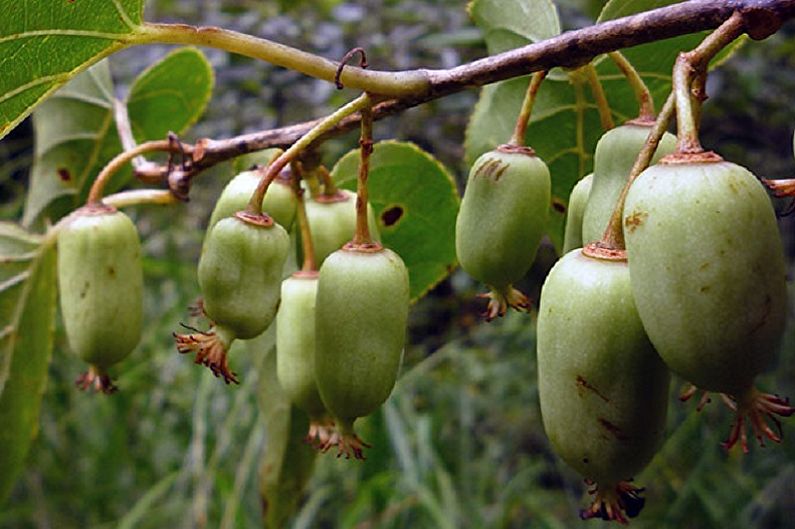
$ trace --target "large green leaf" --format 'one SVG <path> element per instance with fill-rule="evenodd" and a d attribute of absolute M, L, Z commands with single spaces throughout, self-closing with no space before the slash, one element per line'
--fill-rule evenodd
<path fill-rule="evenodd" d="M 0 426 L 0 504 L 4 501 L 21 470 L 31 442 L 37 430 L 40 406 L 47 375 L 47 368 L 52 350 L 56 301 L 55 254 L 54 241 L 29 234 L 14 224 L 0 222 Z"/>
<path fill-rule="evenodd" d="M 595 145 L 602 133 L 599 116 L 583 70 L 564 72 L 553 71 L 541 87 L 528 130 L 526 140 L 549 165 L 552 176 L 553 205 L 548 234 L 556 247 L 561 248 L 566 205 L 571 189 L 580 178 L 592 170 L 592 155 Z M 520 78 L 485 87 L 473 114 L 467 131 L 466 150 L 467 159 L 470 164 L 481 154 L 508 140 L 511 135 L 530 78 Z M 659 105 L 670 89 L 671 71 L 678 52 L 695 46 L 703 36 L 699 34 L 669 39 L 624 50 L 625 55 L 639 71 Z M 613 116 L 618 123 L 633 118 L 637 113 L 637 104 L 631 89 L 612 61 L 601 58 L 595 61 L 598 76 L 606 92 Z M 625 15 L 674 3 L 669 0 L 613 0 L 606 5 L 601 19 Z M 496 34 L 496 47 L 503 42 L 499 31 L 487 25 L 481 27 L 488 42 Z M 514 35 L 517 46 L 533 42 L 532 34 Z M 508 0 L 500 3 L 506 10 L 508 5 L 521 4 L 524 0 Z M 492 23 L 493 19 L 475 19 L 480 23 Z"/>
<path fill-rule="evenodd" d="M 551 0 L 518 0 L 507 2 L 503 0 L 473 0 L 468 6 L 469 13 L 478 26 L 482 28 L 485 35 L 489 52 L 493 54 L 502 52 L 526 44 L 528 40 L 535 42 L 553 37 L 561 33 L 560 24 L 556 8 Z"/>
<path fill-rule="evenodd" d="M 105 56 L 125 46 L 124 39 L 141 25 L 144 0 L 82 0 L 40 1 L 0 0 L 0 68 L 3 73 L 0 77 L 0 139 L 33 110 L 34 106 L 78 73 Z"/>
<path fill-rule="evenodd" d="M 44 216 L 54 220 L 84 202 L 93 179 L 103 166 L 122 150 L 115 120 L 114 104 L 114 89 L 107 61 L 102 61 L 74 79 L 41 105 L 32 115 L 36 134 L 36 151 L 23 221 L 26 226 L 30 226 Z M 211 66 L 203 54 L 194 48 L 182 48 L 171 53 L 142 73 L 133 84 L 127 102 L 130 123 L 135 139 L 141 142 L 165 137 L 170 130 L 181 134 L 201 116 L 211 95 L 214 75 Z M 118 173 L 106 189 L 106 193 L 115 191 L 130 179 L 132 170 L 128 167 Z"/>
<path fill-rule="evenodd" d="M 452 271 L 456 265 L 455 240 L 455 222 L 459 203 L 459 199 L 452 176 L 436 159 L 413 144 L 394 141 L 376 143 L 371 159 L 368 183 L 369 198 L 378 220 L 382 244 L 399 253 L 409 270 L 411 300 L 417 300 Z M 340 159 L 332 171 L 335 181 L 343 187 L 355 190 L 360 160 L 358 149 L 350 152 Z"/>

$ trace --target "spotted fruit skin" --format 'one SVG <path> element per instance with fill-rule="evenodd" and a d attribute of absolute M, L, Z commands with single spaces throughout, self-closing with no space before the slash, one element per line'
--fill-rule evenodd
<path fill-rule="evenodd" d="M 624 227 L 634 294 L 642 321 L 653 343 L 670 369 L 702 389 L 737 395 L 750 386 L 752 379 L 772 361 L 785 326 L 787 299 L 784 256 L 774 212 L 767 194 L 754 175 L 741 166 L 722 161 L 709 163 L 668 164 L 653 166 L 640 175 L 630 189 L 625 206 Z"/>
<path fill-rule="evenodd" d="M 583 216 L 590 192 L 593 180 L 593 174 L 591 173 L 578 181 L 571 193 L 569 199 L 564 238 L 563 255 L 572 250 L 583 246 L 582 232 L 583 220 Z"/>
<path fill-rule="evenodd" d="M 237 212 L 245 209 L 260 180 L 261 175 L 255 171 L 244 171 L 235 176 L 226 186 L 217 201 L 208 225 L 208 232 L 219 220 L 233 215 Z M 277 178 L 269 187 L 263 200 L 262 211 L 272 217 L 276 222 L 289 231 L 295 219 L 297 201 L 294 193 L 289 183 Z"/>
<path fill-rule="evenodd" d="M 247 339 L 254 338 L 265 330 L 274 318 L 280 297 L 280 286 L 282 269 L 289 249 L 289 237 L 286 231 L 277 223 L 264 227 L 245 222 L 236 216 L 222 218 L 211 230 L 204 244 L 198 268 L 199 283 L 203 296 L 205 313 L 218 327 L 233 334 L 235 338 Z"/>
<path fill-rule="evenodd" d="M 663 439 L 668 398 L 669 374 L 645 333 L 633 301 L 627 262 L 600 260 L 585 256 L 578 248 L 563 256 L 550 272 L 542 288 L 537 326 L 539 396 L 544 428 L 557 454 L 582 475 L 607 488 L 632 477 L 650 461 Z"/>
<path fill-rule="evenodd" d="M 631 124 L 625 124 L 610 130 L 604 134 L 597 144 L 594 157 L 594 172 L 593 183 L 583 217 L 582 234 L 583 245 L 600 240 L 606 229 L 620 194 L 626 183 L 633 165 L 649 134 L 650 126 Z M 656 163 L 664 156 L 673 152 L 675 148 L 676 137 L 669 133 L 665 133 L 660 142 L 651 163 Z"/>
<path fill-rule="evenodd" d="M 277 378 L 291 402 L 306 412 L 312 417 L 319 417 L 326 412 L 317 388 L 315 373 L 315 313 L 318 278 L 317 273 L 299 273 L 281 282 L 281 301 L 276 319 Z"/>
<path fill-rule="evenodd" d="M 546 164 L 536 156 L 528 153 L 504 152 L 501 147 L 484 154 L 476 160 L 471 170 L 456 222 L 456 252 L 462 268 L 471 276 L 497 289 L 504 287 L 522 278 L 532 264 L 546 225 L 551 197 L 550 175 Z"/>
<path fill-rule="evenodd" d="M 61 310 L 70 348 L 84 360 L 103 370 L 124 358 L 137 346 L 141 336 L 143 312 L 143 282 L 140 241 L 135 225 L 124 213 L 110 208 L 92 208 L 87 206 L 73 214 L 58 234 L 58 274 Z"/>
<path fill-rule="evenodd" d="M 341 189 L 337 191 L 338 195 L 333 201 L 325 201 L 320 198 L 312 198 L 306 201 L 305 205 L 307 217 L 311 231 L 316 263 L 320 266 L 329 254 L 339 249 L 353 238 L 356 222 L 356 194 L 350 191 Z M 376 241 L 380 240 L 376 221 L 371 207 L 368 203 L 368 225 L 372 239 Z"/>
<path fill-rule="evenodd" d="M 355 418 L 368 415 L 377 409 L 389 396 L 394 386 L 401 362 L 405 340 L 409 300 L 409 283 L 407 270 L 401 258 L 389 249 L 372 252 L 363 252 L 344 249 L 335 252 L 328 257 L 321 268 L 317 296 L 316 319 L 316 348 L 315 367 L 319 392 L 328 411 L 345 427 L 346 423 L 351 425 Z"/>

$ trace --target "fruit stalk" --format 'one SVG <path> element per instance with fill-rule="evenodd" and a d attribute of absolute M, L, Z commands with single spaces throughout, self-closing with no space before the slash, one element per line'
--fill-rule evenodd
<path fill-rule="evenodd" d="M 283 168 L 298 157 L 306 148 L 346 117 L 363 109 L 372 106 L 372 101 L 369 95 L 365 93 L 320 121 L 316 125 L 284 152 L 271 164 L 265 169 L 259 184 L 251 198 L 246 210 L 249 214 L 256 215 L 261 211 L 263 199 L 269 186 Z"/>
<path fill-rule="evenodd" d="M 600 118 L 601 125 L 604 131 L 610 130 L 615 127 L 610 108 L 604 89 L 593 64 L 587 64 L 584 68 L 592 93 L 596 103 Z"/>
<path fill-rule="evenodd" d="M 517 146 L 524 146 L 526 131 L 532 112 L 533 107 L 540 87 L 547 74 L 546 69 L 538 72 L 534 73 L 528 86 L 522 106 L 516 122 L 515 129 L 509 144 Z"/>
<path fill-rule="evenodd" d="M 300 185 L 302 171 L 301 173 L 300 163 L 294 162 L 292 165 L 292 188 L 296 195 L 297 202 L 296 207 L 296 215 L 301 237 L 303 256 L 303 262 L 301 270 L 305 272 L 317 271 L 314 248 L 311 236 L 311 230 L 306 212 L 304 197 L 304 192 Z"/>
<path fill-rule="evenodd" d="M 694 78 L 703 75 L 711 59 L 718 53 L 741 35 L 745 29 L 745 22 L 742 14 L 738 11 L 712 33 L 705 38 L 693 51 L 680 53 L 676 61 L 673 72 L 673 85 L 676 99 L 678 136 L 677 152 L 681 154 L 696 154 L 704 152 L 698 137 L 698 123 L 694 107 L 701 106 L 699 101 L 697 105 L 693 105 L 692 88 Z"/>
<path fill-rule="evenodd" d="M 372 244 L 372 239 L 369 231 L 368 220 L 368 192 L 367 183 L 369 172 L 369 166 L 370 156 L 373 151 L 373 119 L 372 106 L 366 106 L 360 111 L 361 117 L 361 134 L 359 142 L 360 146 L 360 164 L 357 183 L 356 222 L 356 229 L 353 240 L 353 243 L 357 245 L 368 245 Z"/>
<path fill-rule="evenodd" d="M 615 51 L 607 54 L 626 78 L 634 92 L 639 104 L 639 109 L 638 120 L 652 122 L 655 118 L 655 111 L 653 98 L 649 89 L 637 71 L 621 52 Z"/>

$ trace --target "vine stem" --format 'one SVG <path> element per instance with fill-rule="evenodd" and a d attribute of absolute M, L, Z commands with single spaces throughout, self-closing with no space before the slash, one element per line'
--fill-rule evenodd
<path fill-rule="evenodd" d="M 131 44 L 144 44 L 157 43 L 205 45 L 261 60 L 331 82 L 335 81 L 339 64 L 319 56 L 272 41 L 216 27 L 197 27 L 181 24 L 162 24 L 146 23 L 130 37 Z M 416 70 L 400 72 L 389 72 L 368 70 L 348 66 L 344 70 L 338 80 L 346 87 L 365 90 L 382 95 L 395 97 L 426 92 L 430 86 L 427 74 L 424 70 Z"/>
<path fill-rule="evenodd" d="M 168 140 L 158 140 L 143 143 L 129 150 L 123 152 L 118 155 L 105 166 L 94 181 L 88 195 L 87 202 L 89 204 L 101 202 L 105 186 L 112 176 L 116 173 L 128 163 L 143 154 L 153 152 L 167 152 L 176 153 L 180 152 L 180 144 L 176 144 Z M 182 147 L 186 153 L 191 153 L 192 146 L 183 144 Z"/>
<path fill-rule="evenodd" d="M 598 76 L 596 69 L 592 64 L 587 64 L 584 68 L 591 90 L 593 96 L 596 103 L 600 118 L 600 122 L 603 130 L 606 131 L 616 127 L 612 116 L 610 106 L 605 93 L 604 88 Z"/>
<path fill-rule="evenodd" d="M 365 93 L 320 121 L 308 132 L 285 151 L 272 163 L 266 168 L 258 170 L 263 175 L 246 209 L 249 214 L 256 215 L 262 211 L 262 204 L 267 188 L 284 167 L 297 158 L 306 148 L 332 128 L 344 118 L 352 114 L 372 105 L 372 101 L 369 95 Z"/>
<path fill-rule="evenodd" d="M 296 216 L 301 237 L 303 255 L 302 272 L 309 272 L 317 270 L 314 247 L 311 235 L 311 230 L 306 211 L 304 195 L 304 191 L 300 186 L 303 172 L 300 162 L 296 161 L 291 163 L 292 176 L 291 181 L 292 188 L 296 196 Z"/>
<path fill-rule="evenodd" d="M 673 89 L 676 97 L 677 119 L 677 154 L 696 154 L 704 152 L 699 140 L 697 120 L 700 110 L 694 111 L 694 107 L 700 107 L 700 100 L 694 106 L 692 87 L 694 79 L 703 75 L 711 59 L 718 53 L 745 32 L 745 21 L 741 12 L 735 11 L 732 16 L 713 32 L 709 35 L 692 51 L 680 53 L 676 61 L 673 71 Z"/>
<path fill-rule="evenodd" d="M 360 110 L 361 120 L 361 133 L 359 142 L 360 146 L 360 164 L 357 182 L 356 221 L 356 227 L 353 240 L 354 245 L 367 245 L 372 244 L 372 238 L 369 230 L 367 210 L 368 200 L 369 200 L 367 182 L 369 174 L 369 166 L 370 156 L 373 151 L 373 115 L 371 106 L 366 106 Z"/>
<path fill-rule="evenodd" d="M 622 224 L 624 207 L 627 195 L 632 184 L 638 176 L 649 166 L 661 139 L 665 133 L 673 116 L 677 102 L 674 92 L 672 90 L 651 129 L 644 145 L 637 157 L 629 174 L 627 181 L 618 199 L 614 210 L 602 239 L 597 245 L 612 250 L 625 250 L 625 241 Z"/>
<path fill-rule="evenodd" d="M 620 51 L 609 52 L 608 55 L 626 78 L 633 90 L 639 105 L 639 109 L 638 120 L 652 122 L 655 118 L 655 110 L 653 98 L 648 87 L 632 64 L 626 58 Z"/>
<path fill-rule="evenodd" d="M 547 71 L 543 70 L 533 74 L 529 83 L 515 127 L 512 137 L 509 144 L 517 146 L 524 146 L 526 142 L 525 139 L 527 127 L 529 122 L 538 92 L 543 81 L 546 77 Z M 372 113 L 370 113 L 370 119 L 372 119 Z"/>

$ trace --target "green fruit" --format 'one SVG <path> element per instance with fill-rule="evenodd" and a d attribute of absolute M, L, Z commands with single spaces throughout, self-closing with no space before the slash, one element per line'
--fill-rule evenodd
<path fill-rule="evenodd" d="M 583 246 L 582 235 L 583 216 L 590 192 L 593 180 L 593 174 L 589 174 L 578 181 L 570 194 L 566 221 L 563 250 L 564 255 L 572 250 Z"/>
<path fill-rule="evenodd" d="M 744 168 L 727 162 L 667 164 L 650 168 L 640 175 L 630 190 L 626 202 L 624 224 L 634 292 L 640 313 L 652 341 L 671 369 L 703 389 L 735 394 L 750 386 L 754 377 L 770 363 L 779 344 L 786 320 L 786 268 L 774 212 L 767 194 L 754 175 Z"/>
<path fill-rule="evenodd" d="M 305 204 L 307 217 L 310 227 L 316 264 L 319 268 L 328 255 L 341 248 L 354 237 L 356 222 L 356 194 L 347 190 L 338 190 L 336 194 L 331 196 L 321 195 L 307 200 Z M 372 240 L 379 240 L 378 230 L 371 206 L 368 205 L 368 224 Z"/>
<path fill-rule="evenodd" d="M 234 339 L 251 339 L 264 332 L 275 316 L 279 302 L 281 275 L 289 247 L 289 235 L 281 226 L 265 215 L 254 215 L 238 212 L 235 216 L 222 219 L 212 229 L 205 241 L 198 268 L 198 278 L 203 297 L 204 313 L 214 322 L 212 332 L 175 336 L 179 353 L 196 352 L 196 362 L 210 368 L 216 376 L 222 376 L 226 382 L 237 382 L 236 376 L 228 369 L 227 352 Z"/>
<path fill-rule="evenodd" d="M 245 209 L 261 178 L 261 174 L 256 171 L 244 171 L 235 176 L 226 186 L 217 201 L 208 225 L 207 234 L 219 220 L 232 216 L 237 212 Z M 262 206 L 262 211 L 272 217 L 276 222 L 289 231 L 295 218 L 297 200 L 289 180 L 280 177 L 275 179 L 269 187 L 265 195 Z"/>
<path fill-rule="evenodd" d="M 594 172 L 593 183 L 583 217 L 582 234 L 583 245 L 601 240 L 614 209 L 619 196 L 626 184 L 631 170 L 648 137 L 652 125 L 633 124 L 629 123 L 615 128 L 605 133 L 597 144 L 594 157 Z M 665 133 L 660 142 L 651 163 L 655 163 L 664 156 L 673 152 L 675 148 L 676 137 L 669 133 Z"/>
<path fill-rule="evenodd" d="M 86 206 L 73 214 L 60 231 L 58 237 L 58 273 L 61 309 L 67 336 L 71 349 L 92 366 L 91 371 L 78 382 L 84 389 L 93 383 L 98 390 L 109 392 L 114 389 L 107 375 L 107 369 L 127 356 L 137 345 L 141 336 L 143 312 L 143 283 L 140 242 L 135 225 L 124 213 L 106 206 Z"/>
<path fill-rule="evenodd" d="M 277 375 L 280 383 L 291 402 L 314 418 L 324 415 L 326 411 L 317 389 L 314 366 L 315 360 L 315 307 L 318 279 L 317 272 L 298 272 L 281 283 L 281 301 L 276 320 Z"/>
<path fill-rule="evenodd" d="M 336 420 L 341 436 L 339 447 L 341 452 L 361 459 L 361 442 L 353 433 L 353 424 L 356 418 L 368 415 L 377 409 L 391 393 L 399 370 L 405 339 L 409 301 L 409 285 L 407 269 L 398 255 L 387 249 L 359 249 L 351 244 L 327 257 L 320 271 L 316 312 L 316 350 L 315 365 L 318 389 L 326 407 Z"/>
<path fill-rule="evenodd" d="M 494 301 L 490 304 L 489 317 L 504 313 L 507 304 L 521 309 L 527 298 L 511 288 L 512 283 L 523 277 L 531 265 L 545 229 L 551 197 L 550 175 L 546 164 L 528 148 L 504 145 L 482 155 L 472 167 L 456 222 L 456 252 L 462 268 L 473 277 L 487 284 L 492 290 Z M 515 294 L 522 297 L 515 300 L 511 297 Z"/>
<path fill-rule="evenodd" d="M 594 505 L 584 516 L 603 516 L 607 504 L 615 516 L 624 517 L 616 499 L 626 503 L 633 498 L 631 485 L 624 483 L 648 464 L 663 440 L 668 398 L 669 374 L 646 335 L 633 301 L 628 267 L 625 261 L 602 260 L 587 256 L 580 250 L 574 250 L 562 257 L 550 272 L 542 288 L 537 326 L 539 396 L 544 428 L 556 453 L 583 476 L 597 484 L 598 492 Z"/>

